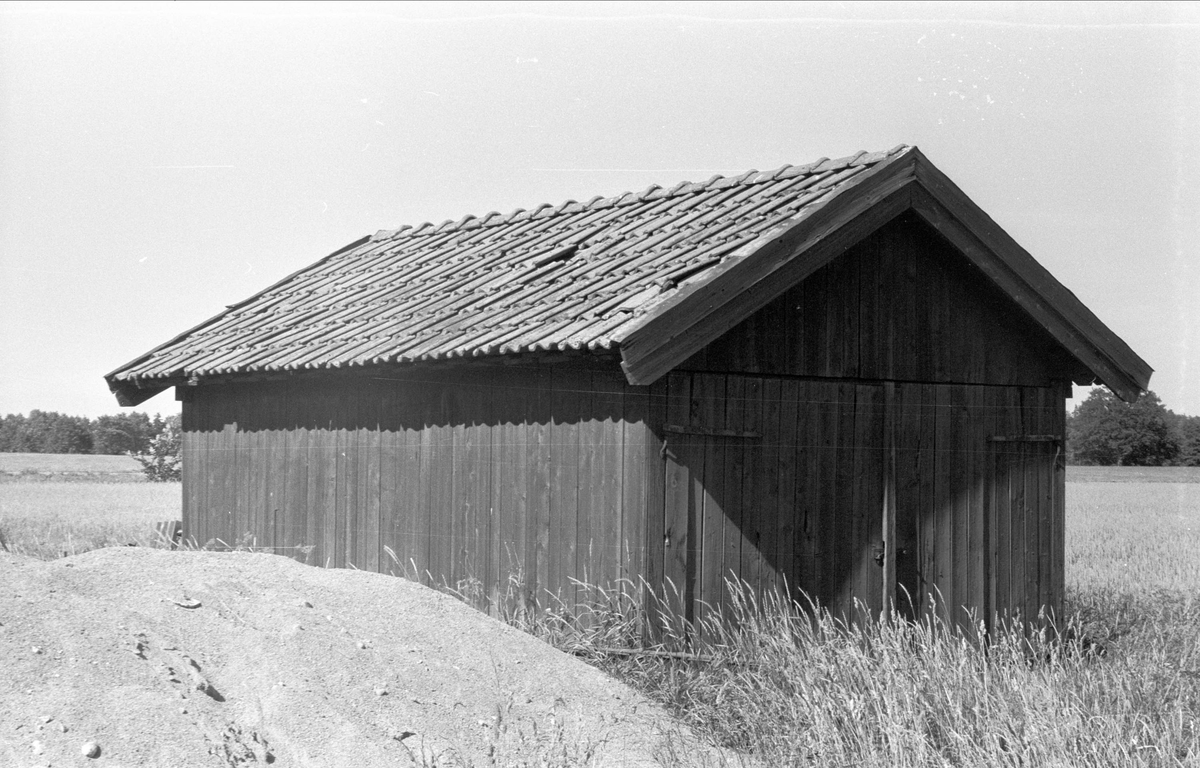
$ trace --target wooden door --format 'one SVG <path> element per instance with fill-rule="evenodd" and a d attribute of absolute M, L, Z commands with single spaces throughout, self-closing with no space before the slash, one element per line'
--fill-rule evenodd
<path fill-rule="evenodd" d="M 995 623 L 1018 619 L 1034 623 L 1044 607 L 1055 609 L 1061 598 L 1062 568 L 1061 564 L 1062 550 L 1061 477 L 1064 471 L 1064 460 L 1058 435 L 996 435 L 989 439 L 992 473 L 989 485 L 990 555 L 986 619 L 989 630 Z"/>
<path fill-rule="evenodd" d="M 761 543 L 751 530 L 760 510 L 775 507 L 775 500 L 758 491 L 763 449 L 761 378 L 722 374 L 672 373 L 668 381 L 667 420 L 663 428 L 665 473 L 664 496 L 664 572 L 666 597 L 676 613 L 691 622 L 702 620 L 708 611 L 728 609 L 730 601 L 727 579 L 759 580 L 757 550 Z"/>
<path fill-rule="evenodd" d="M 877 617 L 883 607 L 885 551 L 884 542 L 884 505 L 886 446 L 884 388 L 879 384 L 809 381 L 807 401 L 800 410 L 801 422 L 797 430 L 801 443 L 796 458 L 805 481 L 798 486 L 797 505 L 803 512 L 810 556 L 800 560 L 800 567 L 792 580 L 806 595 L 844 621 L 861 618 L 864 613 Z"/>
<path fill-rule="evenodd" d="M 786 586 L 798 600 L 810 599 L 842 619 L 852 619 L 863 610 L 875 616 L 884 607 L 883 506 L 885 445 L 883 385 L 846 382 L 787 382 L 755 376 L 676 372 L 669 376 L 664 442 L 664 576 L 670 585 L 665 592 L 675 611 L 694 622 L 711 610 L 729 607 L 728 579 L 739 579 L 755 592 Z"/>

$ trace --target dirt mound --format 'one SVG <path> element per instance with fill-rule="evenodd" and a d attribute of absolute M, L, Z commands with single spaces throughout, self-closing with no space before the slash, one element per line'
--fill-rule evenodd
<path fill-rule="evenodd" d="M 0 679 L 0 765 L 218 766 L 589 765 L 643 766 L 684 754 L 686 764 L 709 762 L 712 756 L 654 704 L 593 668 L 444 595 L 411 582 L 365 572 L 312 568 L 281 557 L 244 553 L 173 552 L 120 547 L 47 563 L 0 554 L 0 657 L 6 666 Z M 86 741 L 100 745 L 98 758 L 82 755 Z"/>

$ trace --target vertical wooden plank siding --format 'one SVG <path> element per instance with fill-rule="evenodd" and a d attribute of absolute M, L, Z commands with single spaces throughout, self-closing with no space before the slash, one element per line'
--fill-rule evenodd
<path fill-rule="evenodd" d="M 1018 502 L 1018 490 L 1021 479 L 1019 468 L 1019 455 L 1014 456 L 1013 451 L 1020 447 L 1008 442 L 992 443 L 992 453 L 995 457 L 996 475 L 991 487 L 995 497 L 996 537 L 996 558 L 994 563 L 996 578 L 996 610 L 1003 622 L 1007 623 L 1020 606 L 1019 601 L 1013 600 L 1013 546 L 1015 542 L 1013 524 L 1014 516 L 1019 516 L 1021 511 L 1014 507 Z M 1021 433 L 1021 398 L 1020 389 L 1007 388 L 1001 391 L 1001 417 L 997 420 L 996 435 L 1003 437 Z"/>
<path fill-rule="evenodd" d="M 723 578 L 723 563 L 726 556 L 726 516 L 732 511 L 726 502 L 728 477 L 727 440 L 714 435 L 702 436 L 680 435 L 680 440 L 695 444 L 695 450 L 688 455 L 691 472 L 691 497 L 696 499 L 695 528 L 696 532 L 688 549 L 688 559 L 697 574 L 696 597 L 696 619 L 702 621 L 707 607 L 716 608 L 722 604 Z M 738 406 L 734 402 L 737 391 L 727 391 L 726 377 L 714 375 L 697 375 L 692 379 L 691 402 L 687 421 L 677 423 L 692 428 L 738 429 L 727 421 L 729 410 L 737 412 Z"/>
<path fill-rule="evenodd" d="M 598 557 L 592 558 L 593 569 L 590 583 L 598 585 L 614 585 L 623 573 L 624 535 L 622 509 L 624 475 L 624 427 L 625 421 L 623 395 L 625 383 L 618 371 L 593 373 L 593 380 L 596 396 L 594 412 L 599 424 L 600 439 L 597 460 L 598 481 L 596 502 L 592 506 L 597 517 L 591 527 L 597 546 Z"/>
<path fill-rule="evenodd" d="M 851 620 L 854 613 L 854 576 L 856 569 L 857 522 L 854 508 L 855 498 L 861 492 L 855 481 L 855 426 L 857 386 L 851 383 L 838 384 L 835 398 L 837 418 L 835 453 L 835 472 L 829 476 L 835 478 L 833 493 L 833 506 L 823 508 L 833 512 L 835 519 L 831 532 L 835 538 L 825 543 L 832 555 L 827 564 L 827 575 L 833 580 L 827 584 L 824 596 L 835 615 Z"/>
<path fill-rule="evenodd" d="M 369 448 L 365 440 L 364 421 L 368 418 L 369 404 L 368 388 L 361 383 L 353 391 L 346 404 L 345 422 L 340 433 L 344 442 L 342 452 L 346 464 L 345 473 L 345 494 L 346 514 L 340 518 L 345 522 L 345 534 L 343 542 L 345 567 L 361 569 L 361 542 L 366 524 L 364 478 Z"/>
<path fill-rule="evenodd" d="M 948 502 L 950 506 L 947 511 L 951 524 L 948 576 L 952 601 L 947 607 L 951 621 L 961 623 L 970 622 L 963 608 L 970 605 L 970 556 L 968 535 L 970 522 L 970 413 L 967 403 L 967 388 L 959 385 L 945 385 L 951 449 L 948 453 L 949 476 L 945 479 L 948 483 Z"/>
<path fill-rule="evenodd" d="M 575 590 L 569 579 L 575 572 L 577 552 L 579 464 L 579 416 L 584 395 L 578 378 L 554 370 L 552 391 L 551 492 L 550 534 L 548 550 L 549 570 L 547 590 L 571 610 L 575 608 Z"/>
<path fill-rule="evenodd" d="M 221 517 L 216 527 L 218 534 L 218 546 L 221 550 L 230 548 L 236 543 L 239 533 L 237 442 L 237 420 L 241 411 L 241 406 L 236 389 L 232 387 L 226 387 L 227 398 L 221 423 L 217 480 L 218 496 L 221 501 Z"/>
<path fill-rule="evenodd" d="M 1001 450 L 1006 451 L 1009 469 L 1010 545 L 1009 554 L 1010 568 L 1009 581 L 1010 607 L 1016 617 L 1023 621 L 1029 619 L 1025 597 L 1025 587 L 1027 580 L 1025 549 L 1026 543 L 1027 489 L 1027 476 L 1025 464 L 1026 443 L 1017 442 L 1001 446 Z M 1010 434 L 1022 434 L 1027 427 L 1024 417 L 1024 391 L 1016 390 L 1018 403 L 1015 412 L 1015 430 Z"/>
<path fill-rule="evenodd" d="M 601 398 L 595 374 L 584 373 L 578 385 L 581 394 L 577 419 L 578 458 L 577 491 L 577 512 L 575 538 L 576 562 L 569 567 L 568 577 L 587 583 L 596 582 L 599 570 L 602 541 L 600 534 L 600 519 L 603 508 L 600 469 L 601 444 L 604 438 L 600 412 Z M 585 603 L 588 595 L 576 585 L 577 599 Z"/>
<path fill-rule="evenodd" d="M 648 523 L 647 484 L 652 470 L 647 460 L 651 446 L 647 433 L 650 429 L 649 387 L 630 387 L 624 393 L 621 443 L 623 447 L 622 462 L 621 534 L 619 541 L 622 547 L 620 575 L 637 594 L 641 593 L 640 580 L 647 577 L 647 552 L 651 541 L 648 537 Z"/>
<path fill-rule="evenodd" d="M 840 520 L 838 466 L 839 418 L 841 410 L 839 400 L 840 388 L 836 383 L 810 382 L 808 420 L 800 432 L 805 445 L 810 448 L 809 471 L 805 491 L 808 508 L 816 511 L 813 522 L 815 529 L 815 557 L 810 578 L 805 580 L 802 587 L 810 598 L 821 599 L 827 603 L 837 586 L 835 567 L 838 560 L 837 543 L 841 524 Z"/>
<path fill-rule="evenodd" d="M 883 424 L 882 387 L 861 385 L 854 389 L 853 476 L 851 511 L 852 526 L 851 551 L 852 576 L 847 580 L 853 593 L 846 596 L 851 602 L 858 601 L 870 617 L 877 619 L 882 608 L 882 573 L 880 565 L 875 559 L 876 548 L 882 541 L 882 491 L 883 475 L 882 430 Z"/>
<path fill-rule="evenodd" d="M 952 483 L 948 481 L 952 474 L 954 452 L 957 446 L 954 440 L 953 420 L 954 414 L 947 387 L 934 386 L 934 406 L 935 452 L 931 482 L 934 498 L 932 533 L 932 558 L 929 562 L 931 574 L 930 585 L 937 604 L 938 615 L 944 620 L 949 621 L 951 617 L 955 598 L 952 581 L 954 532 Z"/>
<path fill-rule="evenodd" d="M 336 399 L 335 414 L 333 429 L 335 446 L 333 491 L 334 501 L 327 523 L 327 543 L 330 553 L 330 566 L 335 567 L 347 567 L 348 536 L 353 518 L 355 486 L 354 480 L 358 454 L 356 435 L 351 434 L 349 426 L 355 419 L 358 402 L 355 392 L 351 391 L 348 395 Z"/>
<path fill-rule="evenodd" d="M 552 379 L 550 371 L 543 365 L 533 370 L 535 391 L 530 393 L 530 417 L 527 422 L 526 434 L 532 445 L 527 495 L 528 512 L 532 523 L 526 561 L 528 574 L 531 580 L 531 593 L 540 604 L 546 604 L 550 588 L 550 547 L 551 507 L 552 413 Z"/>
<path fill-rule="evenodd" d="M 472 480 L 475 436 L 463 417 L 469 413 L 474 379 L 468 377 L 464 386 L 444 389 L 447 406 L 445 427 L 450 443 L 447 484 L 449 491 L 442 512 L 448 520 L 443 533 L 448 538 L 444 545 L 445 571 L 447 583 L 469 597 L 475 592 L 465 581 L 474 564 L 466 562 L 473 553 L 469 551 L 468 531 L 474 527 L 473 490 Z"/>
<path fill-rule="evenodd" d="M 922 459 L 932 460 L 933 454 L 930 446 L 933 436 L 932 430 L 925 429 L 923 391 L 921 385 L 897 384 L 895 394 L 896 454 L 895 477 L 896 498 L 895 503 L 896 528 L 895 533 L 897 554 L 895 601 L 901 615 L 911 619 L 921 615 L 925 605 L 924 594 L 925 582 L 922 567 L 924 554 L 922 548 L 924 524 L 933 501 L 931 497 L 922 498 Z"/>
<path fill-rule="evenodd" d="M 775 377 L 762 379 L 761 400 L 761 439 L 756 448 L 758 452 L 755 462 L 761 468 L 759 478 L 751 480 L 754 496 L 751 507 L 754 513 L 754 528 L 752 535 L 757 570 L 756 587 L 761 595 L 782 587 L 781 566 L 784 534 L 784 519 L 788 520 L 786 536 L 794 536 L 792 511 L 780 509 L 781 485 L 781 472 L 783 468 L 782 415 L 785 409 L 782 399 L 782 381 Z M 790 561 L 795 541 L 789 541 L 786 547 Z M 793 403 L 791 409 L 793 429 L 795 420 Z"/>
<path fill-rule="evenodd" d="M 384 526 L 382 516 L 382 467 L 384 436 L 381 420 L 381 411 L 383 388 L 372 382 L 368 411 L 369 419 L 359 430 L 366 429 L 364 437 L 366 445 L 365 472 L 362 504 L 366 513 L 366 522 L 359 548 L 362 569 L 379 573 L 382 565 L 382 550 L 381 543 Z"/>
<path fill-rule="evenodd" d="M 195 436 L 196 460 L 193 466 L 195 480 L 192 493 L 196 503 L 195 514 L 190 530 L 187 534 L 197 546 L 203 545 L 210 537 L 213 502 L 209 500 L 210 487 L 212 479 L 211 463 L 213 459 L 212 444 L 212 422 L 217 407 L 212 403 L 210 394 L 201 389 L 192 394 L 192 405 L 196 410 L 195 422 L 197 431 Z M 185 463 L 185 471 L 190 471 Z"/>
<path fill-rule="evenodd" d="M 671 433 L 665 435 L 665 469 L 662 582 L 664 589 L 663 598 L 667 611 L 678 615 L 685 611 L 691 616 L 693 597 L 693 585 L 688 573 L 689 565 L 688 550 L 693 546 L 689 537 L 694 536 L 692 518 L 692 499 L 689 461 L 695 452 L 686 435 Z M 691 377 L 673 373 L 668 375 L 668 386 L 666 400 L 666 423 L 674 425 L 690 424 Z"/>
<path fill-rule="evenodd" d="M 796 524 L 799 540 L 795 566 L 788 576 L 792 581 L 792 596 L 803 603 L 817 596 L 822 577 L 825 536 L 830 520 L 823 510 L 820 491 L 826 484 L 821 474 L 824 452 L 821 443 L 823 436 L 819 429 L 821 422 L 823 388 L 829 385 L 812 382 L 799 382 L 797 386 L 797 416 L 795 428 L 794 453 L 796 465 L 794 505 L 800 516 Z"/>
<path fill-rule="evenodd" d="M 1056 449 L 1054 488 L 1054 496 L 1052 508 L 1053 525 L 1052 562 L 1051 583 L 1052 587 L 1051 604 L 1060 620 L 1066 620 L 1064 612 L 1065 586 L 1065 533 L 1066 423 L 1065 400 L 1069 395 L 1070 384 L 1064 383 L 1061 389 L 1053 393 L 1049 405 L 1052 418 L 1053 432 L 1061 441 Z"/>
<path fill-rule="evenodd" d="M 261 427 L 264 435 L 263 443 L 265 471 L 265 506 L 269 519 L 263 534 L 263 545 L 271 552 L 290 556 L 291 552 L 287 548 L 285 530 L 288 518 L 287 501 L 289 485 L 289 431 L 285 428 L 288 397 L 288 388 L 284 385 L 275 387 L 262 401 L 263 415 Z"/>
<path fill-rule="evenodd" d="M 182 473 L 181 492 L 182 498 L 181 535 L 183 542 L 195 542 L 203 504 L 199 494 L 203 472 L 200 466 L 205 453 L 202 446 L 203 435 L 198 419 L 200 412 L 193 395 L 189 393 L 181 404 L 181 447 Z"/>
<path fill-rule="evenodd" d="M 230 514 L 228 520 L 227 536 L 223 540 L 226 549 L 238 546 L 253 546 L 252 533 L 255 513 L 251 499 L 251 476 L 252 454 L 255 437 L 248 429 L 248 416 L 253 406 L 249 401 L 250 393 L 247 388 L 231 384 L 229 394 L 233 414 L 225 427 L 225 442 L 231 456 L 231 471 L 229 475 L 229 488 Z"/>
<path fill-rule="evenodd" d="M 482 412 L 485 386 L 480 378 L 473 376 L 460 389 L 461 393 L 452 420 L 455 442 L 454 476 L 453 481 L 455 508 L 452 535 L 454 542 L 452 571 L 457 583 L 461 583 L 475 606 L 481 609 L 492 585 L 488 577 L 490 548 L 484 540 L 488 526 L 487 497 L 490 490 L 490 475 L 484 446 L 490 447 L 490 435 L 475 415 Z"/>
<path fill-rule="evenodd" d="M 1038 506 L 1042 493 L 1041 484 L 1042 477 L 1037 462 L 1038 445 L 1034 443 L 1020 442 L 1025 483 L 1024 526 L 1025 564 L 1025 590 L 1023 615 L 1027 621 L 1036 621 L 1040 599 L 1039 551 L 1041 544 L 1041 525 Z M 1038 421 L 1036 413 L 1038 406 L 1036 389 L 1022 387 L 1022 433 L 1029 434 L 1036 428 Z"/>
<path fill-rule="evenodd" d="M 897 410 L 895 384 L 887 381 L 883 391 L 883 476 L 882 532 L 884 564 L 882 575 L 882 609 L 887 617 L 894 615 L 897 607 L 897 561 L 899 546 L 897 534 L 896 505 L 897 482 L 896 475 L 896 448 Z"/>
<path fill-rule="evenodd" d="M 776 413 L 777 425 L 773 436 L 777 444 L 776 469 L 778 482 L 777 491 L 775 545 L 775 586 L 781 595 L 792 595 L 800 583 L 798 569 L 811 570 L 811 561 L 814 554 L 809 515 L 801 493 L 806 477 L 805 470 L 808 451 L 803 449 L 797 429 L 802 400 L 807 394 L 807 388 L 799 381 L 786 379 L 778 382 L 778 389 L 767 389 L 766 398 L 774 391 L 779 399 Z"/>
<path fill-rule="evenodd" d="M 1052 548 L 1054 544 L 1054 501 L 1056 481 L 1055 475 L 1058 445 L 1050 442 L 1040 442 L 1035 444 L 1038 450 L 1039 493 L 1038 506 L 1039 531 L 1038 568 L 1039 576 L 1038 609 L 1046 611 L 1046 620 L 1053 619 L 1051 612 L 1054 606 L 1053 584 L 1054 580 Z M 1054 415 L 1051 410 L 1054 399 L 1052 388 L 1038 388 L 1036 392 L 1037 414 L 1036 428 L 1040 434 L 1054 433 Z"/>
<path fill-rule="evenodd" d="M 986 571 L 987 563 L 987 509 L 983 499 L 987 483 L 988 447 L 987 438 L 991 431 L 992 408 L 988 389 L 980 387 L 965 387 L 967 409 L 966 414 L 966 454 L 968 462 L 966 566 L 965 574 L 967 587 L 962 603 L 974 611 L 974 625 L 982 620 L 990 627 L 990 602 L 987 598 Z"/>
<path fill-rule="evenodd" d="M 198 485 L 198 492 L 203 504 L 199 518 L 202 522 L 197 533 L 196 543 L 202 546 L 214 539 L 219 532 L 219 526 L 224 514 L 224 501 L 219 492 L 219 464 L 224 460 L 220 451 L 222 422 L 221 404 L 217 393 L 209 392 L 197 392 L 197 397 L 204 397 L 202 414 L 198 420 L 201 431 L 200 445 L 204 456 L 201 479 Z"/>
<path fill-rule="evenodd" d="M 490 447 L 490 435 L 474 415 L 481 411 L 484 393 L 481 380 L 473 375 L 463 388 L 454 420 L 456 437 L 461 441 L 457 447 L 456 472 L 453 481 L 457 500 L 460 505 L 456 521 L 460 537 L 457 543 L 457 576 L 470 592 L 473 605 L 482 609 L 492 583 L 488 580 L 490 547 L 484 546 L 481 533 L 488 525 L 486 501 L 490 490 L 490 477 L 483 447 L 485 443 Z M 481 493 L 485 506 L 480 505 Z"/>
<path fill-rule="evenodd" d="M 481 381 L 475 385 L 472 397 L 472 413 L 470 417 L 470 430 L 475 436 L 473 462 L 474 466 L 472 507 L 475 513 L 475 524 L 472 532 L 471 545 L 474 563 L 470 577 L 482 581 L 481 608 L 487 609 L 489 602 L 497 592 L 496 574 L 498 566 L 494 559 L 493 538 L 499 538 L 501 531 L 496 523 L 492 493 L 493 485 L 492 473 L 494 466 L 492 460 L 493 431 L 500 431 L 491 422 L 496 411 L 493 403 L 495 391 L 489 376 L 488 382 Z"/>
<path fill-rule="evenodd" d="M 995 385 L 1048 385 L 1051 378 L 1067 378 L 1064 369 L 1073 365 L 1049 337 L 953 248 L 917 217 L 901 215 L 734 328 L 683 364 L 682 369 L 726 373 L 763 373 L 801 376 Z"/>
<path fill-rule="evenodd" d="M 404 508 L 405 494 L 412 491 L 404 486 L 405 473 L 403 464 L 406 458 L 404 448 L 405 434 L 400 416 L 401 404 L 398 387 L 392 382 L 382 382 L 379 397 L 379 549 L 378 553 L 379 571 L 399 576 L 405 572 L 403 555 L 405 538 L 402 526 L 406 516 L 410 511 Z"/>
<path fill-rule="evenodd" d="M 536 382 L 523 382 L 509 369 L 497 373 L 492 383 L 490 410 L 496 419 L 491 431 L 491 517 L 494 534 L 490 537 L 493 587 L 490 596 L 491 604 L 508 612 L 528 608 L 526 561 L 526 547 L 532 547 L 528 514 L 526 477 L 529 464 L 530 452 L 524 429 L 529 411 L 529 396 L 536 397 Z"/>
<path fill-rule="evenodd" d="M 727 579 L 738 579 L 747 502 L 742 486 L 746 471 L 745 440 L 740 438 L 720 437 L 715 440 L 724 450 L 723 466 L 708 474 L 709 464 L 706 459 L 706 474 L 701 483 L 713 483 L 716 479 L 715 474 L 724 471 L 718 508 L 710 511 L 706 504 L 706 524 L 711 520 L 722 529 L 720 553 L 713 556 L 713 572 L 708 576 L 716 584 L 708 601 L 721 611 L 729 607 Z M 739 433 L 747 432 L 745 413 L 748 409 L 748 376 L 727 376 L 726 380 L 725 413 L 725 427 Z M 711 552 L 705 540 L 705 553 Z"/>
<path fill-rule="evenodd" d="M 450 550 L 452 546 L 451 530 L 452 518 L 452 497 L 453 433 L 449 418 L 450 410 L 447 391 L 439 385 L 430 399 L 421 449 L 422 455 L 422 480 L 426 498 L 421 523 L 422 527 L 420 543 L 424 545 L 424 556 L 419 560 L 422 576 L 435 583 L 447 580 L 451 573 Z"/>
<path fill-rule="evenodd" d="M 919 392 L 919 412 L 921 435 L 916 463 L 920 503 L 918 515 L 918 539 L 919 569 L 922 592 L 918 597 L 921 604 L 920 614 L 927 617 L 942 600 L 938 584 L 938 549 L 940 533 L 937 485 L 935 481 L 940 451 L 950 449 L 938 442 L 941 435 L 938 429 L 938 389 L 936 385 L 919 384 L 915 386 Z"/>
<path fill-rule="evenodd" d="M 650 386 L 647 395 L 647 419 L 641 431 L 645 447 L 645 492 L 644 501 L 645 535 L 644 560 L 642 574 L 644 581 L 642 593 L 645 597 L 647 615 L 651 620 L 646 632 L 647 640 L 661 639 L 662 622 L 655 620 L 662 605 L 663 587 L 666 582 L 665 576 L 666 550 L 664 546 L 666 535 L 668 446 L 665 440 L 664 426 L 667 422 L 668 400 L 668 378 L 664 377 Z"/>
<path fill-rule="evenodd" d="M 206 503 L 204 533 L 198 542 L 203 546 L 207 546 L 209 542 L 215 542 L 225 535 L 223 527 L 228 515 L 228 498 L 224 495 L 223 482 L 224 474 L 229 471 L 227 458 L 223 448 L 224 442 L 223 427 L 227 406 L 220 398 L 220 393 L 209 392 L 207 400 L 208 413 L 205 422 L 205 450 L 208 465 L 205 477 L 204 492 Z"/>
<path fill-rule="evenodd" d="M 394 382 L 393 386 L 397 425 L 400 435 L 401 460 L 395 471 L 398 475 L 397 508 L 402 516 L 392 524 L 398 535 L 395 551 L 400 571 L 413 579 L 422 580 L 428 565 L 428 541 L 430 516 L 428 502 L 429 463 L 431 459 L 422 449 L 428 445 L 427 420 L 432 398 L 428 387 L 406 387 Z"/>
<path fill-rule="evenodd" d="M 740 440 L 743 462 L 739 495 L 743 502 L 741 524 L 735 526 L 735 532 L 739 537 L 739 559 L 726 564 L 726 578 L 739 577 L 756 595 L 761 596 L 763 577 L 766 566 L 762 550 L 769 546 L 771 539 L 768 529 L 774 525 L 773 519 L 766 516 L 769 504 L 774 512 L 773 493 L 777 493 L 777 479 L 772 483 L 772 475 L 764 455 L 770 440 L 764 418 L 765 398 L 764 383 L 761 377 L 746 377 L 742 429 L 746 433 L 758 436 Z"/>
<path fill-rule="evenodd" d="M 852 381 L 678 371 L 652 387 L 628 387 L 614 370 L 539 366 L 476 375 L 473 380 L 427 372 L 390 381 L 319 382 L 201 387 L 184 406 L 186 475 L 183 503 L 190 532 L 230 545 L 242 541 L 312 562 L 420 575 L 473 592 L 482 606 L 513 611 L 546 590 L 575 607 L 574 579 L 608 586 L 623 577 L 647 580 L 645 599 L 669 579 L 681 593 L 676 609 L 693 619 L 730 604 L 724 579 L 740 578 L 761 594 L 772 588 L 810 595 L 838 616 L 852 617 L 856 598 L 875 614 L 892 598 L 910 616 L 899 597 L 906 589 L 923 605 L 927 590 L 941 595 L 944 614 L 960 624 L 973 609 L 988 625 L 1014 611 L 1032 619 L 1042 607 L 1058 612 L 1062 601 L 1063 475 L 1059 446 L 1050 441 L 990 440 L 994 436 L 1062 435 L 1062 388 Z M 877 341 L 859 348 L 862 355 L 884 355 Z M 883 492 L 895 488 L 886 525 Z M 874 556 L 884 540 L 883 569 Z"/>
<path fill-rule="evenodd" d="M 331 403 L 326 395 L 310 385 L 304 391 L 307 402 L 307 418 L 310 424 L 308 447 L 309 451 L 306 496 L 308 508 L 305 531 L 307 544 L 312 547 L 308 563 L 319 565 L 329 565 L 329 552 L 325 539 L 325 521 L 332 516 L 330 501 L 334 490 L 331 468 L 336 460 L 336 447 L 332 441 L 331 424 Z"/>

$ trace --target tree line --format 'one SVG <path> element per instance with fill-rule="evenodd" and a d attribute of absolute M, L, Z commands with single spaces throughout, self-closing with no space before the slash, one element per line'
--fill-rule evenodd
<path fill-rule="evenodd" d="M 68 453 L 117 455 L 147 453 L 154 439 L 161 434 L 170 422 L 179 417 L 150 416 L 139 411 L 102 416 L 94 419 L 32 409 L 28 415 L 8 414 L 0 418 L 0 452 L 39 453 Z"/>
<path fill-rule="evenodd" d="M 1105 388 L 1096 388 L 1067 418 L 1067 459 L 1069 463 L 1085 465 L 1170 466 L 1200 466 L 1200 417 L 1176 414 L 1166 408 L 1157 395 L 1151 391 L 1144 393 L 1134 405 L 1123 402 Z"/>

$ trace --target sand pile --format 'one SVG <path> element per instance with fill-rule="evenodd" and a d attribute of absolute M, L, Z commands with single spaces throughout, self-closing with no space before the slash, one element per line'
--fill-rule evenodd
<path fill-rule="evenodd" d="M 685 764 L 709 763 L 716 758 L 657 706 L 593 668 L 440 593 L 400 579 L 356 571 L 317 569 L 270 555 L 119 548 L 48 562 L 0 556 L 0 766 L 238 766 L 571 765 L 644 766 L 685 755 Z"/>

